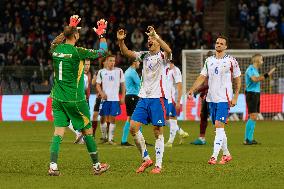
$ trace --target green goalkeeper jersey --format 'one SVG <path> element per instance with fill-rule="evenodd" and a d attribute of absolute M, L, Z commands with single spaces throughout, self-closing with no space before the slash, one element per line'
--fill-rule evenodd
<path fill-rule="evenodd" d="M 85 95 L 84 84 L 84 61 L 82 60 L 89 59 L 95 59 L 106 55 L 107 49 L 107 44 L 104 42 L 100 42 L 100 49 L 98 50 L 86 49 L 81 47 L 77 47 L 69 44 L 60 44 L 53 48 L 51 50 L 53 60 L 54 74 L 54 82 L 53 87 L 51 93 L 51 98 L 64 102 L 71 102 L 82 101 L 86 99 Z"/>

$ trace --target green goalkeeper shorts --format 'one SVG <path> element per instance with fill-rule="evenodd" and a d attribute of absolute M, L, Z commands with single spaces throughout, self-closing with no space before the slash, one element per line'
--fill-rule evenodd
<path fill-rule="evenodd" d="M 72 102 L 63 102 L 53 99 L 52 103 L 52 107 L 54 119 L 54 126 L 57 127 L 66 127 L 70 125 L 70 119 L 75 130 L 81 131 L 83 129 L 87 129 L 91 128 L 90 119 L 90 114 L 89 107 L 86 101 Z"/>

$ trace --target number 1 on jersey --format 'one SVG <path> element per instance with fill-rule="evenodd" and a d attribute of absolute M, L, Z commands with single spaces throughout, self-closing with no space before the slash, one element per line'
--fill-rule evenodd
<path fill-rule="evenodd" d="M 62 80 L 62 61 L 60 61 L 59 66 L 59 80 Z"/>

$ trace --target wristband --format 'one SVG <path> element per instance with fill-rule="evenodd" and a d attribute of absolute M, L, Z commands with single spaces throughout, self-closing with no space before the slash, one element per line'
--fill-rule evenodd
<path fill-rule="evenodd" d="M 268 73 L 265 73 L 264 76 L 265 80 L 266 79 L 269 77 Z"/>

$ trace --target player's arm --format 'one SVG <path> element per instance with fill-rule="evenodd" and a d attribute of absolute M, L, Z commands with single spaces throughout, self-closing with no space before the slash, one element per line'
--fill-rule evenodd
<path fill-rule="evenodd" d="M 86 49 L 81 47 L 77 47 L 78 52 L 81 59 L 96 59 L 100 57 L 104 57 L 106 56 L 108 51 L 108 47 L 107 44 L 106 39 L 104 36 L 106 32 L 107 23 L 108 22 L 103 19 L 102 19 L 97 22 L 97 26 L 99 27 L 95 28 L 95 27 L 93 28 L 96 33 L 98 36 L 100 40 L 99 43 L 99 48 L 98 50 L 90 49 Z"/>
<path fill-rule="evenodd" d="M 96 89 L 98 93 L 101 97 L 101 98 L 105 100 L 106 98 L 107 100 L 107 96 L 102 89 L 101 85 L 102 81 L 101 71 L 99 71 L 97 76 L 96 83 Z"/>
<path fill-rule="evenodd" d="M 134 52 L 134 51 L 129 50 L 124 41 L 124 40 L 126 36 L 126 34 L 124 30 L 122 29 L 121 29 L 117 31 L 117 35 L 118 43 L 122 56 L 123 55 L 129 58 L 136 58 L 136 56 Z"/>
<path fill-rule="evenodd" d="M 176 108 L 179 113 L 180 110 L 181 99 L 182 93 L 182 84 L 183 83 L 179 82 L 177 84 L 176 82 L 177 92 L 177 97 Z"/>
<path fill-rule="evenodd" d="M 171 49 L 166 42 L 162 40 L 160 36 L 156 33 L 155 29 L 151 26 L 148 26 L 147 31 L 148 29 L 149 33 L 146 32 L 147 35 L 151 37 L 155 38 L 160 45 L 161 47 L 164 51 L 167 59 L 170 60 L 172 59 L 172 51 Z"/>
<path fill-rule="evenodd" d="M 125 103 L 125 98 L 126 90 L 125 83 L 125 79 L 123 71 L 120 69 L 120 80 L 121 92 L 121 96 L 120 103 L 123 104 Z"/>
<path fill-rule="evenodd" d="M 96 74 L 94 74 L 92 79 L 91 83 L 94 87 L 96 84 L 96 78 L 97 78 Z"/>
<path fill-rule="evenodd" d="M 125 83 L 123 82 L 120 83 L 121 89 L 121 95 L 120 104 L 124 104 L 125 102 L 125 98 L 126 90 Z"/>
<path fill-rule="evenodd" d="M 237 61 L 234 58 L 233 65 L 233 79 L 234 85 L 232 86 L 235 86 L 234 93 L 234 95 L 230 104 L 231 107 L 235 106 L 237 103 L 238 98 L 240 89 L 241 87 L 241 72 Z"/>
<path fill-rule="evenodd" d="M 207 76 L 206 76 L 202 74 L 200 74 L 196 80 L 193 85 L 188 92 L 188 95 L 193 95 L 196 90 L 199 86 L 203 84 Z"/>
<path fill-rule="evenodd" d="M 275 67 L 271 69 L 270 70 L 270 71 L 261 76 L 256 77 L 258 76 L 252 76 L 250 77 L 253 82 L 257 82 L 262 81 L 268 78 L 273 74 L 276 69 L 276 67 Z"/>

